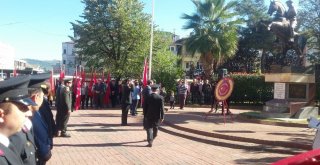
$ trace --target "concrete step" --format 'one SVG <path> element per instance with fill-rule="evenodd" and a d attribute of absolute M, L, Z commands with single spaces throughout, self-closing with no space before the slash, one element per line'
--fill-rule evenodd
<path fill-rule="evenodd" d="M 289 113 L 282 113 L 268 112 L 262 112 L 261 115 L 262 116 L 265 118 L 290 118 L 291 116 L 291 114 Z"/>
<path fill-rule="evenodd" d="M 263 112 L 276 113 L 289 113 L 289 108 L 287 107 L 283 107 L 271 105 L 266 105 L 264 106 L 263 107 Z"/>

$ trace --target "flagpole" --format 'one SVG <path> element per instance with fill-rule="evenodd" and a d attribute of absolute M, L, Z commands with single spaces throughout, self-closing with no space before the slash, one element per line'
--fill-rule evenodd
<path fill-rule="evenodd" d="M 152 13 L 151 28 L 151 34 L 150 43 L 150 47 L 149 62 L 149 77 L 147 78 L 151 79 L 152 63 L 152 58 L 153 42 L 153 36 L 154 20 L 154 0 L 152 0 Z"/>

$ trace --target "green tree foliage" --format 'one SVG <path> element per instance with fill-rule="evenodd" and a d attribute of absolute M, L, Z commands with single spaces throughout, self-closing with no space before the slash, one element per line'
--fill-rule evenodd
<path fill-rule="evenodd" d="M 72 24 L 75 35 L 75 37 L 71 37 L 75 43 L 76 51 L 80 60 L 85 61 L 89 67 L 101 68 L 106 68 L 119 77 L 137 76 L 137 70 L 141 71 L 144 57 L 148 52 L 150 31 L 149 26 L 150 15 L 143 13 L 143 4 L 137 0 L 84 0 L 82 1 L 85 5 L 85 9 L 82 16 L 83 20 L 82 21 L 78 20 L 70 24 Z"/>
<path fill-rule="evenodd" d="M 240 37 L 238 51 L 235 57 L 227 62 L 224 66 L 231 70 L 236 71 L 235 69 L 239 69 L 238 71 L 253 72 L 257 72 L 260 68 L 260 60 L 263 66 L 267 63 L 265 58 L 260 59 L 258 55 L 260 54 L 265 55 L 265 50 L 271 50 L 273 45 L 274 37 L 271 32 L 267 30 L 267 23 L 270 18 L 267 14 L 267 8 L 264 4 L 264 0 L 241 0 L 237 6 L 235 11 L 238 11 L 240 17 L 245 20 L 246 25 L 239 29 L 239 35 Z M 264 67 L 261 68 L 264 70 Z"/>
<path fill-rule="evenodd" d="M 157 83 L 161 83 L 166 89 L 167 91 L 174 90 L 175 90 L 176 80 L 176 79 L 181 78 L 181 77 L 183 73 L 182 68 L 178 66 L 178 63 L 177 63 L 180 58 L 172 53 L 169 49 L 170 44 L 174 43 L 173 42 L 172 38 L 173 34 L 167 32 L 157 31 L 156 31 L 154 35 L 154 45 L 153 49 L 154 51 L 153 56 L 152 71 L 152 75 L 153 79 L 155 79 Z"/>
<path fill-rule="evenodd" d="M 308 49 L 311 50 L 308 55 L 309 59 L 312 63 L 320 63 L 320 11 L 320 0 L 303 0 L 305 1 L 300 1 L 299 6 L 298 17 L 298 21 L 300 29 L 308 36 L 309 40 Z"/>
<path fill-rule="evenodd" d="M 187 50 L 193 54 L 197 52 L 201 53 L 201 60 L 206 77 L 210 78 L 213 73 L 214 69 L 221 64 L 221 61 L 233 56 L 236 52 L 238 43 L 237 28 L 242 21 L 236 17 L 237 13 L 233 11 L 238 2 L 232 1 L 228 3 L 224 0 L 206 0 L 202 1 L 198 0 L 192 0 L 192 1 L 196 7 L 196 11 L 193 15 L 183 14 L 182 19 L 185 19 L 187 21 L 184 27 L 186 29 L 192 29 L 193 31 L 192 35 L 186 40 L 186 44 Z"/>

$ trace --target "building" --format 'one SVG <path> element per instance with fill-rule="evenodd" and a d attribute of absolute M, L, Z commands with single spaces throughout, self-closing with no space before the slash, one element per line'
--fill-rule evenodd
<path fill-rule="evenodd" d="M 15 53 L 14 48 L 10 46 L 0 42 L 0 69 L 8 69 L 13 70 L 14 68 L 14 61 Z"/>
<path fill-rule="evenodd" d="M 76 65 L 76 56 L 74 52 L 74 42 L 70 42 L 72 41 L 68 42 L 63 42 L 62 45 L 62 63 L 64 67 L 66 76 L 67 75 L 73 75 L 75 71 Z"/>
<path fill-rule="evenodd" d="M 14 60 L 14 68 L 17 70 L 25 70 L 27 67 L 27 62 L 23 60 Z"/>
<path fill-rule="evenodd" d="M 202 74 L 203 70 L 202 69 L 202 65 L 200 61 L 200 55 L 201 54 L 197 53 L 193 55 L 189 52 L 187 52 L 185 44 L 185 39 L 184 38 L 180 39 L 174 40 L 174 42 L 171 46 L 170 44 L 170 51 L 179 56 L 181 56 L 181 66 L 182 68 L 185 72 L 186 78 L 192 78 L 197 77 L 197 76 Z M 173 38 L 177 38 L 179 37 L 175 37 Z"/>

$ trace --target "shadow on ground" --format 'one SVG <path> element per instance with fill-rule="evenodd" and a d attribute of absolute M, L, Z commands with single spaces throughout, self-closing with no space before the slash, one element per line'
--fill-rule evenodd
<path fill-rule="evenodd" d="M 175 132 L 169 130 L 164 128 L 164 127 L 159 128 L 164 132 L 165 132 L 172 135 L 182 137 L 187 139 L 192 140 L 203 143 L 212 145 L 230 148 L 236 149 L 240 149 L 244 150 L 248 152 L 252 152 L 253 151 L 257 153 L 262 153 L 269 152 L 271 153 L 286 154 L 284 155 L 291 154 L 293 155 L 306 151 L 304 150 L 297 149 L 293 150 L 290 148 L 286 148 L 282 147 L 280 148 L 276 146 L 269 146 L 257 144 L 253 146 L 252 145 L 250 146 L 238 144 L 235 144 L 231 142 L 230 143 L 218 141 L 204 139 L 191 136 L 188 135 Z"/>
<path fill-rule="evenodd" d="M 140 141 L 127 142 L 119 143 L 105 143 L 89 144 L 55 144 L 54 147 L 67 147 L 65 146 L 72 147 L 117 147 L 121 146 L 130 147 L 147 147 L 146 144 L 140 144 L 142 145 L 135 144 L 138 143 L 147 142 L 144 140 Z"/>

